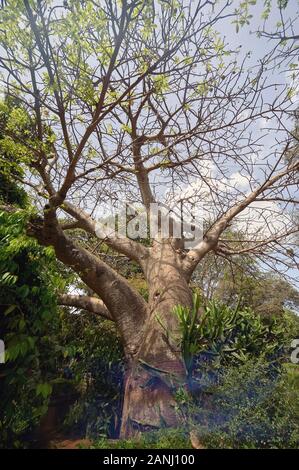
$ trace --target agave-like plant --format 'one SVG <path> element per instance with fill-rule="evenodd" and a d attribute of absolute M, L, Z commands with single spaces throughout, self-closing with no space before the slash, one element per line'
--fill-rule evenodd
<path fill-rule="evenodd" d="M 196 292 L 193 296 L 193 304 L 192 309 L 179 305 L 174 308 L 174 314 L 178 317 L 179 329 L 179 337 L 177 341 L 181 350 L 185 365 L 187 377 L 191 377 L 197 361 L 199 366 L 203 356 L 208 357 L 216 364 L 220 365 L 245 363 L 250 358 L 262 355 L 270 361 L 275 362 L 285 349 L 285 333 L 280 321 L 274 318 L 266 321 L 259 315 L 254 313 L 251 309 L 241 306 L 241 297 L 234 309 L 215 300 L 211 300 L 205 304 L 201 301 L 200 297 Z"/>
<path fill-rule="evenodd" d="M 192 368 L 195 355 L 199 352 L 200 345 L 199 338 L 199 319 L 200 297 L 196 292 L 193 296 L 193 304 L 192 309 L 179 305 L 174 308 L 174 312 L 178 319 L 179 325 L 180 340 L 180 344 L 181 350 L 185 365 L 187 376 L 189 376 L 192 372 Z"/>

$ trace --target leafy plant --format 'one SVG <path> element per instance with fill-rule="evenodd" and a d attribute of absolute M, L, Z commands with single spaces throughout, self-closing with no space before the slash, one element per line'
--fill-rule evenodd
<path fill-rule="evenodd" d="M 119 338 L 112 323 L 83 313 L 79 315 L 70 314 L 66 312 L 63 319 L 65 353 L 69 372 L 73 378 L 75 387 L 78 393 L 78 397 L 70 409 L 64 423 L 66 429 L 76 434 L 90 438 L 96 438 L 103 436 L 115 437 L 119 431 L 121 410 L 121 397 L 124 369 L 123 352 Z"/>
<path fill-rule="evenodd" d="M 200 300 L 199 296 L 196 292 L 193 296 L 193 305 L 191 311 L 189 308 L 179 305 L 174 308 L 174 313 L 177 317 L 179 325 L 180 343 L 181 350 L 185 365 L 188 377 L 192 373 L 192 369 L 195 355 L 199 350 L 200 345 L 199 344 L 199 329 L 198 316 L 199 314 Z"/>
<path fill-rule="evenodd" d="M 265 318 L 246 307 L 240 308 L 240 299 L 234 309 L 215 300 L 208 301 L 205 305 L 201 305 L 199 295 L 194 293 L 192 309 L 181 306 L 175 307 L 174 312 L 178 319 L 179 325 L 179 342 L 188 377 L 196 377 L 196 369 L 201 377 L 206 363 L 209 370 L 213 362 L 213 369 L 228 364 L 242 364 L 253 357 L 263 356 L 274 363 L 284 358 L 292 335 L 287 333 L 290 320 L 286 314 L 282 317 Z"/>
<path fill-rule="evenodd" d="M 200 400 L 190 400 L 188 407 L 188 425 L 197 435 L 204 447 L 237 448 L 297 448 L 299 440 L 299 406 L 297 390 L 286 372 L 273 376 L 269 371 L 269 363 L 262 358 L 250 360 L 243 365 L 235 366 L 229 366 L 222 370 L 217 383 L 210 391 L 209 397 L 202 395 Z"/>
<path fill-rule="evenodd" d="M 282 317 L 263 317 L 244 307 L 240 308 L 238 304 L 234 309 L 213 300 L 202 306 L 199 313 L 199 303 L 196 296 L 192 310 L 182 307 L 175 309 L 180 323 L 182 355 L 189 370 L 188 390 L 183 386 L 176 391 L 177 409 L 186 428 L 196 433 L 199 442 L 205 447 L 241 448 L 270 447 L 294 447 L 298 446 L 299 428 L 299 410 L 296 369 L 285 365 L 289 352 L 290 340 L 298 334 L 298 323 L 292 314 L 286 312 Z"/>
<path fill-rule="evenodd" d="M 53 255 L 50 250 L 39 247 L 37 243 L 25 235 L 25 227 L 27 216 L 27 211 L 16 210 L 10 213 L 0 212 L 0 315 L 1 336 L 5 343 L 6 349 L 5 355 L 6 363 L 0 366 L 0 399 L 2 404 L 0 414 L 0 440 L 1 446 L 17 447 L 26 445 L 26 439 L 22 442 L 20 437 L 32 430 L 38 423 L 40 418 L 47 410 L 52 389 L 51 380 L 57 375 L 57 367 L 56 362 L 59 356 L 57 339 L 60 321 L 55 298 L 55 289 L 62 284 L 57 275 Z"/>

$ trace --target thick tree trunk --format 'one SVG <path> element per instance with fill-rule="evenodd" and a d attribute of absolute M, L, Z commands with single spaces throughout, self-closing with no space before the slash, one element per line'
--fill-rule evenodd
<path fill-rule="evenodd" d="M 180 337 L 177 318 L 173 311 L 174 306 L 179 305 L 192 306 L 192 295 L 188 282 L 180 268 L 177 252 L 169 245 L 164 247 L 159 246 L 158 252 L 153 251 L 145 272 L 149 287 L 149 314 L 144 326 L 141 344 L 137 355 L 127 372 L 123 408 L 121 434 L 122 438 L 134 435 L 139 432 L 157 429 L 163 427 L 176 426 L 178 418 L 175 407 L 174 394 L 178 387 L 186 385 L 186 372 L 180 348 Z"/>
<path fill-rule="evenodd" d="M 151 250 L 146 250 L 139 258 L 149 289 L 149 299 L 148 303 L 118 274 L 98 257 L 77 245 L 64 233 L 57 221 L 54 210 L 46 208 L 44 220 L 38 219 L 31 221 L 28 231 L 43 245 L 53 245 L 58 259 L 78 273 L 81 278 L 102 300 L 105 304 L 96 299 L 72 299 L 71 305 L 78 305 L 90 309 L 95 313 L 99 313 L 114 320 L 121 336 L 128 364 L 126 379 L 121 430 L 121 437 L 126 437 L 145 430 L 157 429 L 166 426 L 174 426 L 177 422 L 174 395 L 177 388 L 185 384 L 186 372 L 181 352 L 178 320 L 173 311 L 176 305 L 192 306 L 192 294 L 188 284 L 190 270 L 186 269 L 184 261 L 186 255 L 181 248 L 181 240 L 172 239 L 164 240 L 154 240 Z M 70 304 L 70 299 L 62 299 L 64 303 Z"/>

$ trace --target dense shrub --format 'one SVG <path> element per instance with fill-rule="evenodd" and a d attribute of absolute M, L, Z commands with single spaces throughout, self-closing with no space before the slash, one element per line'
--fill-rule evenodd
<path fill-rule="evenodd" d="M 184 411 L 184 420 L 186 428 L 193 430 L 204 447 L 221 448 L 297 448 L 299 443 L 299 413 L 298 386 L 290 379 L 290 375 L 283 369 L 280 374 L 275 377 L 269 373 L 269 364 L 261 359 L 251 360 L 242 365 L 229 367 L 223 370 L 218 378 L 218 383 L 211 387 L 208 393 L 195 397 L 185 397 L 183 392 L 177 401 L 181 404 L 180 409 Z"/>
<path fill-rule="evenodd" d="M 72 378 L 79 395 L 75 402 L 71 407 L 65 422 L 66 429 L 73 433 L 89 438 L 96 438 L 103 436 L 115 437 L 119 432 L 123 387 L 123 374 L 124 368 L 122 347 L 116 330 L 112 322 L 82 313 L 79 315 L 66 313 L 63 322 L 65 350 L 64 354 L 68 364 L 67 370 Z"/>
<path fill-rule="evenodd" d="M 289 360 L 291 339 L 298 336 L 298 318 L 289 312 L 275 318 L 263 317 L 246 308 L 232 308 L 212 300 L 201 308 L 201 316 L 197 315 L 200 304 L 199 299 L 195 296 L 193 311 L 180 307 L 175 312 L 180 320 L 181 346 L 188 373 L 188 393 L 184 388 L 177 391 L 178 409 L 185 427 L 190 430 L 195 429 L 199 439 L 207 447 L 294 447 L 298 445 L 299 431 L 298 385 L 294 370 L 285 367 Z"/>
<path fill-rule="evenodd" d="M 55 289 L 59 284 L 59 279 L 55 276 L 54 257 L 50 250 L 39 247 L 36 242 L 26 236 L 25 231 L 26 213 L 22 211 L 17 211 L 12 213 L 0 212 L 0 322 L 1 338 L 5 341 L 6 351 L 6 363 L 0 366 L 0 399 L 1 403 L 0 418 L 0 446 L 26 446 L 26 439 L 21 437 L 38 423 L 41 416 L 46 412 L 49 398 L 52 390 L 51 379 L 55 377 L 56 363 L 58 359 L 56 339 L 60 320 L 55 300 Z"/>

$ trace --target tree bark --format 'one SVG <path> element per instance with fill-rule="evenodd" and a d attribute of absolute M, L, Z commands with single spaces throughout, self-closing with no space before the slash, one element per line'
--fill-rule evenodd
<path fill-rule="evenodd" d="M 101 300 L 97 298 L 83 295 L 73 295 L 63 294 L 58 296 L 58 304 L 61 305 L 72 307 L 79 309 L 85 310 L 94 314 L 96 314 L 104 318 L 109 320 L 114 321 L 114 319 L 109 311 Z"/>
<path fill-rule="evenodd" d="M 121 430 L 120 437 L 123 438 L 138 434 L 139 432 L 174 426 L 178 423 L 174 395 L 178 387 L 186 385 L 186 372 L 180 346 L 180 335 L 178 321 L 172 309 L 178 304 L 191 307 L 192 303 L 192 292 L 188 285 L 188 281 L 181 267 L 179 250 L 171 243 L 156 243 L 153 248 L 145 270 L 145 274 L 149 287 L 149 313 L 144 326 L 143 335 L 138 353 L 126 374 L 126 378 Z"/>

